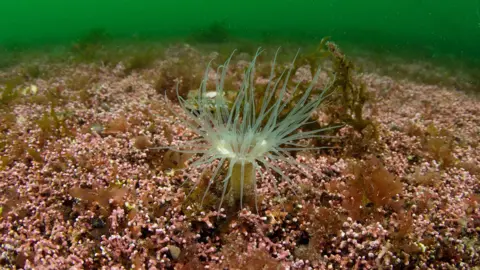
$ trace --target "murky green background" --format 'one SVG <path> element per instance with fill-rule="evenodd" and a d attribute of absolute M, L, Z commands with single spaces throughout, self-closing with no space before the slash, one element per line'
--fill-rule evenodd
<path fill-rule="evenodd" d="M 153 38 L 157 39 L 186 38 L 193 32 L 209 27 L 213 22 L 221 22 L 233 38 L 246 38 L 255 41 L 297 42 L 295 41 L 316 42 L 324 36 L 330 36 L 339 43 L 344 42 L 353 43 L 375 50 L 399 51 L 424 54 L 430 57 L 453 57 L 471 61 L 480 59 L 480 0 L 377 0 L 373 1 L 345 0 L 245 0 L 241 1 L 225 0 L 178 0 L 172 1 L 146 0 L 10 0 L 0 3 L 0 44 L 7 48 L 16 46 L 67 43 L 73 42 L 93 28 L 103 29 L 115 38 Z"/>

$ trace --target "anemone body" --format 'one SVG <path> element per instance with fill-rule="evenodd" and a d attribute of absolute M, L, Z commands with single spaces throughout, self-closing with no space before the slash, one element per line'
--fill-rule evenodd
<path fill-rule="evenodd" d="M 227 192 L 231 192 L 242 206 L 243 197 L 253 195 L 257 206 L 256 186 L 257 174 L 263 179 L 265 172 L 270 173 L 274 172 L 282 177 L 276 181 L 292 181 L 276 166 L 270 161 L 280 161 L 295 166 L 302 166 L 288 152 L 293 151 L 316 148 L 297 143 L 301 140 L 321 137 L 323 129 L 301 132 L 297 132 L 302 126 L 308 123 L 312 112 L 318 107 L 324 98 L 325 89 L 320 95 L 311 97 L 311 93 L 316 84 L 319 73 L 319 69 L 308 86 L 298 98 L 299 83 L 292 89 L 287 89 L 293 68 L 294 62 L 279 75 L 274 74 L 278 50 L 272 64 L 269 81 L 263 94 L 262 103 L 257 103 L 258 95 L 255 90 L 254 77 L 256 61 L 261 52 L 260 48 L 244 73 L 244 78 L 233 103 L 229 103 L 225 98 L 224 87 L 224 82 L 231 57 L 217 70 L 215 95 L 206 89 L 209 66 L 200 87 L 199 94 L 195 102 L 199 108 L 193 112 L 187 105 L 187 101 L 179 96 L 179 101 L 188 119 L 183 119 L 183 123 L 197 134 L 198 138 L 184 143 L 176 150 L 196 154 L 200 156 L 191 166 L 208 166 L 218 159 L 218 163 L 209 181 L 206 193 L 214 181 L 223 181 L 223 189 L 220 208 Z M 205 105 L 207 96 L 214 99 L 214 108 Z M 291 109 L 280 119 L 279 114 L 287 107 Z M 222 179 L 218 179 L 222 168 L 226 171 Z M 292 107 L 293 98 L 296 94 L 296 102 Z"/>

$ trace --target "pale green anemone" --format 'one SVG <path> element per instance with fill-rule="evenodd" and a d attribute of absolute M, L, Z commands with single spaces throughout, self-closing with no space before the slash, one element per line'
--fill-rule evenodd
<path fill-rule="evenodd" d="M 327 129 L 295 132 L 308 123 L 312 112 L 320 105 L 325 96 L 326 90 L 321 91 L 319 95 L 311 97 L 311 93 L 315 86 L 319 75 L 319 68 L 308 86 L 299 97 L 295 98 L 296 104 L 291 104 L 300 84 L 296 85 L 293 89 L 287 89 L 295 61 L 277 77 L 274 72 L 278 50 L 272 64 L 269 81 L 263 94 L 263 102 L 258 105 L 254 81 L 254 73 L 256 61 L 261 52 L 260 48 L 244 73 L 244 78 L 234 100 L 230 102 L 225 98 L 224 82 L 232 55 L 217 71 L 216 87 L 215 91 L 207 91 L 208 67 L 194 101 L 188 101 L 178 95 L 179 103 L 187 117 L 181 121 L 198 135 L 197 139 L 185 142 L 181 147 L 167 147 L 173 150 L 187 153 L 198 154 L 193 156 L 199 158 L 189 166 L 209 167 L 217 159 L 218 163 L 213 171 L 201 203 L 214 181 L 223 181 L 223 190 L 219 208 L 222 204 L 227 193 L 232 194 L 242 207 L 244 194 L 255 196 L 255 203 L 257 207 L 257 196 L 256 192 L 257 174 L 263 179 L 265 174 L 274 172 L 282 177 L 278 181 L 287 181 L 291 183 L 291 179 L 278 167 L 274 165 L 271 161 L 280 161 L 293 166 L 304 167 L 290 155 L 289 151 L 296 151 L 322 148 L 308 146 L 297 141 L 321 137 L 321 133 Z M 291 109 L 279 119 L 279 115 L 286 107 Z M 221 171 L 225 172 L 220 180 Z M 191 110 L 194 103 L 195 110 Z"/>

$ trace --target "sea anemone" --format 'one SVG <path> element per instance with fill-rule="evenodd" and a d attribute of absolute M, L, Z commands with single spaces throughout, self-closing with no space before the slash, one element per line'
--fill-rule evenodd
<path fill-rule="evenodd" d="M 275 67 L 278 49 L 272 62 L 270 77 L 262 97 L 259 98 L 254 85 L 254 77 L 256 61 L 261 52 L 260 48 L 245 71 L 243 80 L 234 100 L 230 102 L 225 96 L 224 83 L 227 73 L 228 66 L 233 54 L 229 57 L 227 61 L 217 69 L 216 91 L 207 91 L 206 87 L 208 78 L 209 65 L 199 89 L 199 93 L 194 101 L 195 109 L 192 109 L 192 102 L 183 98 L 177 93 L 179 103 L 187 118 L 182 120 L 183 124 L 187 126 L 199 137 L 183 143 L 180 147 L 174 146 L 166 147 L 172 150 L 192 154 L 198 159 L 189 166 L 209 167 L 217 160 L 217 164 L 208 183 L 208 186 L 202 199 L 202 203 L 212 184 L 223 175 L 223 187 L 219 208 L 221 208 L 226 194 L 232 194 L 234 199 L 242 206 L 244 194 L 253 194 L 255 198 L 255 205 L 257 209 L 257 175 L 263 179 L 265 174 L 274 172 L 281 176 L 281 180 L 291 183 L 291 179 L 271 161 L 278 161 L 298 167 L 305 167 L 294 159 L 288 151 L 296 151 L 322 148 L 309 146 L 299 142 L 314 138 L 322 137 L 321 133 L 328 128 L 300 132 L 301 127 L 309 123 L 312 112 L 317 109 L 325 97 L 326 89 L 321 91 L 318 95 L 313 96 L 312 91 L 316 84 L 320 70 L 318 69 L 312 80 L 304 91 L 299 90 L 300 83 L 291 89 L 287 89 L 297 55 L 288 67 L 276 78 Z"/>

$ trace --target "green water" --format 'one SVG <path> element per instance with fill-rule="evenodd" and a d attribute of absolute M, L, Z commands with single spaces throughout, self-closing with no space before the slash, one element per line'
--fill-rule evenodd
<path fill-rule="evenodd" d="M 221 22 L 228 32 L 230 38 L 241 38 L 264 42 L 274 40 L 278 42 L 316 42 L 324 36 L 330 36 L 339 43 L 346 42 L 376 50 L 419 53 L 432 58 L 442 57 L 463 59 L 467 61 L 478 61 L 480 54 L 478 49 L 480 44 L 480 2 L 476 0 L 455 1 L 451 0 L 383 0 L 369 1 L 347 0 L 245 0 L 241 1 L 191 0 L 164 1 L 158 0 L 42 0 L 20 0 L 18 1 L 2 1 L 0 8 L 2 12 L 0 19 L 0 44 L 7 48 L 51 44 L 70 44 L 92 29 L 103 29 L 114 38 L 133 39 L 143 38 L 166 39 L 180 39 L 188 37 L 196 31 L 207 28 L 215 22 Z"/>

